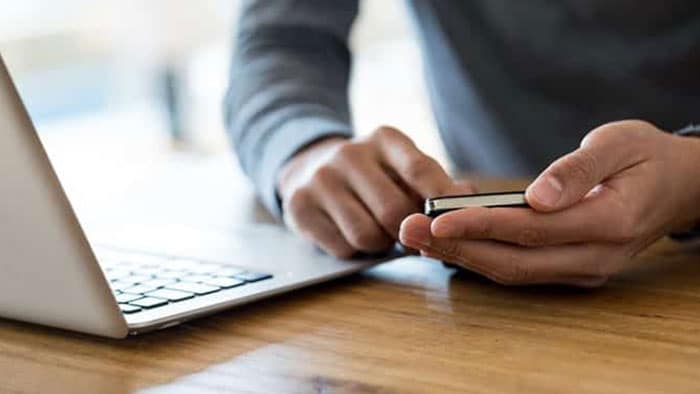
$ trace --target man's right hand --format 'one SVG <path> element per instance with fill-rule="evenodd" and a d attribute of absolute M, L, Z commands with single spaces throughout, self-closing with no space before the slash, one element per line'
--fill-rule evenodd
<path fill-rule="evenodd" d="M 421 212 L 424 199 L 441 195 L 474 193 L 475 189 L 471 184 L 454 182 L 437 162 L 419 150 L 407 136 L 392 127 L 381 127 L 364 139 L 355 141 L 337 137 L 330 137 L 312 144 L 298 153 L 283 167 L 278 180 L 278 190 L 282 201 L 285 221 L 291 229 L 310 239 L 328 253 L 341 258 L 348 258 L 358 252 L 377 252 L 389 249 L 398 238 L 399 228 L 403 219 L 412 213 Z"/>

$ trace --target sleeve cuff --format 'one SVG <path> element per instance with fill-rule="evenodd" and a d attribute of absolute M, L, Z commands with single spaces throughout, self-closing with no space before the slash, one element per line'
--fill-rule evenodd
<path fill-rule="evenodd" d="M 252 178 L 256 180 L 256 188 L 263 203 L 270 213 L 280 220 L 282 214 L 281 204 L 276 189 L 277 177 L 280 170 L 293 155 L 309 144 L 322 138 L 333 136 L 338 136 L 350 138 L 353 134 L 350 125 L 345 122 L 330 118 L 322 118 L 315 117 L 294 119 L 287 122 L 282 126 L 271 133 L 262 150 L 259 161 L 256 167 L 256 175 Z"/>

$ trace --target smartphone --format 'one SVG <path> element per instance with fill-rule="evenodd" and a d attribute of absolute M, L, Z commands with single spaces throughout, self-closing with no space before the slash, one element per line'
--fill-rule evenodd
<path fill-rule="evenodd" d="M 525 197 L 525 191 L 515 191 L 513 192 L 507 192 L 480 194 L 465 195 L 445 196 L 426 199 L 425 204 L 425 214 L 433 218 L 447 212 L 459 209 L 473 207 L 528 207 Z"/>

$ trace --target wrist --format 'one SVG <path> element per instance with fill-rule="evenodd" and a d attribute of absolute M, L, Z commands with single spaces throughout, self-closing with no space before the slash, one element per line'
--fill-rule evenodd
<path fill-rule="evenodd" d="M 676 156 L 681 164 L 680 171 L 683 175 L 681 178 L 681 191 L 685 197 L 686 204 L 678 207 L 678 211 L 683 216 L 674 230 L 674 232 L 681 232 L 696 229 L 700 226 L 700 176 L 698 176 L 700 168 L 700 137 L 693 135 L 674 135 L 679 154 Z"/>
<path fill-rule="evenodd" d="M 696 228 L 700 223 L 700 178 L 698 175 L 700 168 L 700 138 L 695 136 L 683 137 L 689 139 L 688 143 L 691 148 L 691 152 L 690 163 L 693 185 L 694 195 L 691 205 L 694 209 L 693 216 L 693 223 Z"/>

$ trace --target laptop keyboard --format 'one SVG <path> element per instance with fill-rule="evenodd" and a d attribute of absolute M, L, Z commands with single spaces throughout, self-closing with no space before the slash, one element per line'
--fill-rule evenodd
<path fill-rule="evenodd" d="M 224 290 L 238 287 L 272 278 L 272 274 L 254 271 L 226 264 L 208 262 L 192 259 L 186 259 L 128 252 L 121 252 L 105 249 L 95 251 L 122 312 L 126 314 L 138 313 L 144 310 L 160 307 L 173 303 L 211 294 Z"/>

